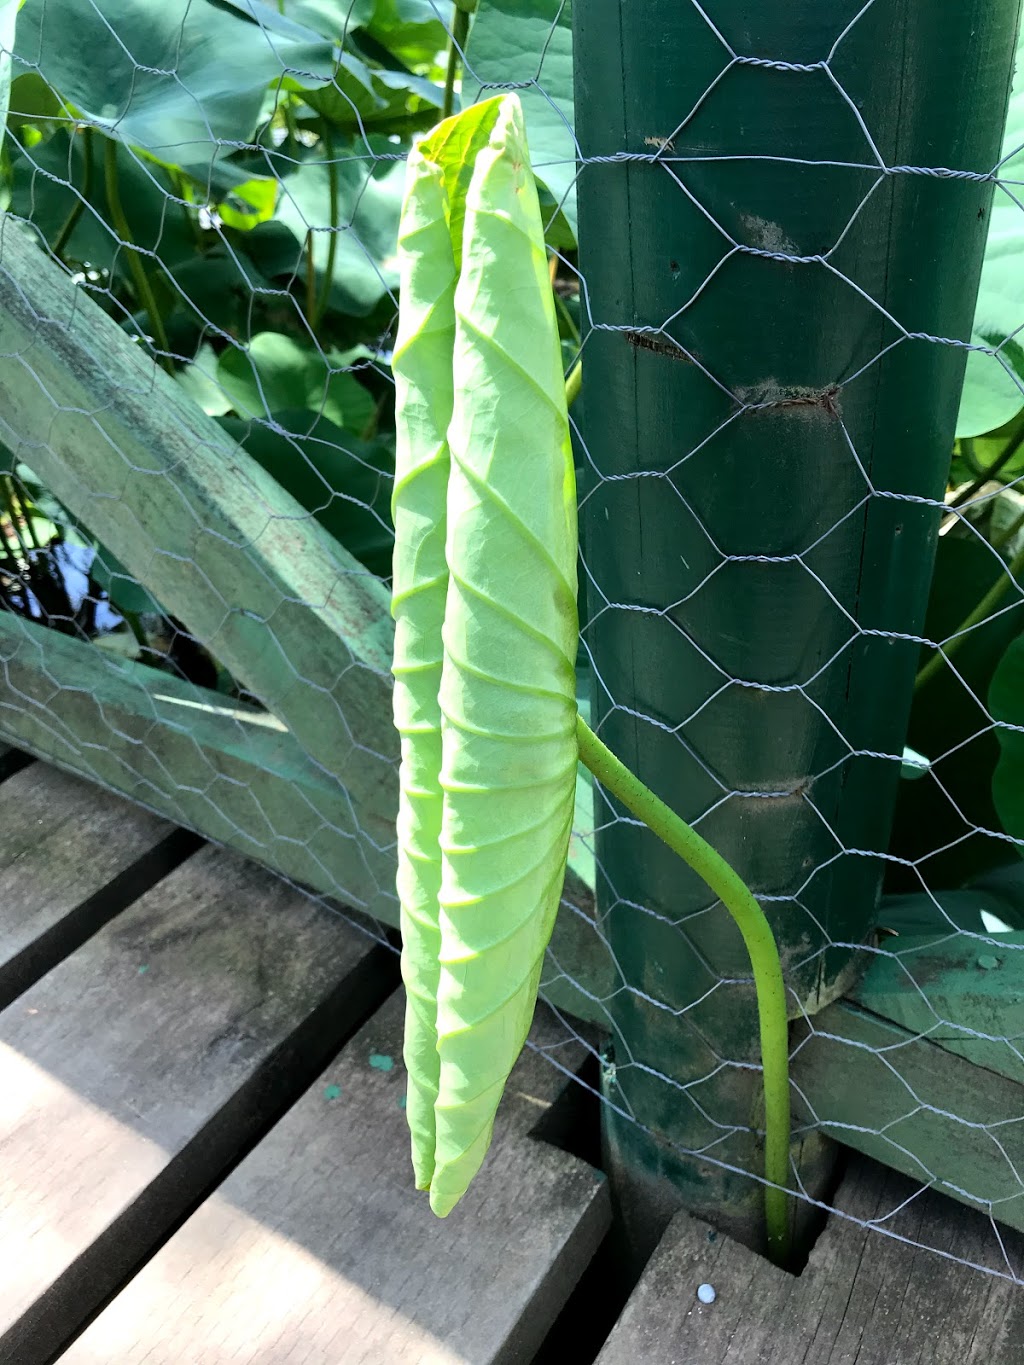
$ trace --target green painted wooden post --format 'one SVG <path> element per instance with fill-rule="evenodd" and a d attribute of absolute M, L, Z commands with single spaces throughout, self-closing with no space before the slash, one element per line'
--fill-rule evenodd
<path fill-rule="evenodd" d="M 1012 64 L 1018 0 L 810 0 L 758 7 L 741 0 L 624 5 L 618 0 L 575 0 L 577 137 L 586 160 L 579 179 L 581 263 L 593 325 L 585 341 L 582 421 L 594 473 L 585 491 L 583 534 L 589 571 L 587 643 L 596 662 L 595 726 L 616 752 L 732 861 L 767 903 L 782 949 L 795 1014 L 820 1009 L 853 978 L 881 879 L 880 852 L 886 845 L 918 649 L 891 636 L 921 629 L 938 526 L 935 508 L 873 493 L 942 497 L 965 351 L 908 335 L 969 337 L 992 182 L 884 172 L 883 167 L 945 167 L 986 173 L 997 161 Z M 611 1002 L 617 1031 L 606 1076 L 606 1147 L 641 1221 L 677 1199 L 756 1241 L 761 1193 L 754 1182 L 677 1152 L 683 1149 L 756 1172 L 757 1073 L 720 1063 L 757 1061 L 751 990 L 723 982 L 750 973 L 728 916 L 648 833 L 614 822 L 598 836 L 599 902 L 626 986 Z"/>

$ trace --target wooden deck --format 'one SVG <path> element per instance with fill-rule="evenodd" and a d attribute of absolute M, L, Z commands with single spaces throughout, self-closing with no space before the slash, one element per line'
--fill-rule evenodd
<path fill-rule="evenodd" d="M 328 908 L 247 863 L 65 774 L 0 751 L 0 1329 L 0 1365 L 350 1365 L 529 1365 L 587 1272 L 612 1225 L 608 1189 L 599 1171 L 533 1134 L 561 1092 L 565 1075 L 534 1049 L 523 1054 L 500 1112 L 492 1154 L 463 1204 L 443 1223 L 412 1190 L 403 1107 L 402 1004 L 394 951 Z M 599 1355 L 599 1364 L 813 1365 L 1024 1361 L 1024 1300 L 1019 1287 L 861 1226 L 909 1194 L 910 1183 L 862 1159 L 851 1167 L 836 1202 L 851 1218 L 832 1217 L 801 1277 L 788 1276 L 684 1214 L 674 1220 Z M 987 1220 L 936 1196 L 914 1199 L 891 1230 L 973 1261 L 992 1256 Z M 531 1037 L 571 1072 L 585 1050 L 542 1008 Z M 570 1346 L 557 1359 L 587 1365 L 597 1348 L 574 1355 Z M 694 1295 L 705 1281 L 718 1292 L 706 1308 Z M 1021 1247 L 1006 1238 L 1007 1254 L 1019 1267 Z"/>

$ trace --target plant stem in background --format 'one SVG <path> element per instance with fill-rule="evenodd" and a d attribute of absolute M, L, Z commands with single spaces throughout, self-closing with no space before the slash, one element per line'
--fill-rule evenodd
<path fill-rule="evenodd" d="M 450 118 L 454 109 L 454 90 L 456 77 L 460 66 L 469 31 L 470 14 L 476 7 L 476 0 L 456 0 L 456 7 L 454 13 L 448 48 L 446 77 L 442 109 L 442 118 Z"/>
<path fill-rule="evenodd" d="M 304 254 L 305 264 L 305 309 L 307 321 L 311 329 L 315 330 L 315 323 L 317 311 L 316 279 L 313 246 L 313 228 L 308 228 L 306 234 Z"/>
<path fill-rule="evenodd" d="M 339 179 L 337 162 L 334 155 L 333 139 L 325 121 L 321 135 L 328 175 L 329 189 L 329 228 L 328 251 L 324 277 L 315 311 L 315 316 L 309 320 L 315 336 L 318 332 L 329 304 L 335 269 L 339 231 Z"/>
<path fill-rule="evenodd" d="M 76 200 L 57 236 L 52 247 L 53 255 L 59 260 L 64 261 L 64 254 L 70 239 L 81 218 L 92 191 L 94 167 L 93 133 L 91 128 L 84 126 L 80 130 L 83 154 L 83 179 L 81 188 L 77 191 Z"/>
<path fill-rule="evenodd" d="M 174 374 L 173 362 L 168 352 L 167 336 L 143 262 L 133 239 L 120 197 L 117 167 L 117 142 L 112 138 L 107 138 L 105 150 L 105 189 L 112 224 L 126 253 L 139 302 L 147 313 L 151 330 L 159 352 L 158 360 L 168 373 Z"/>
<path fill-rule="evenodd" d="M 571 370 L 566 380 L 565 393 L 567 407 L 571 407 L 580 393 L 582 382 L 582 361 L 577 361 Z"/>
<path fill-rule="evenodd" d="M 986 483 L 994 479 L 1019 450 L 1024 442 L 1024 424 L 1021 429 L 1007 444 L 993 463 L 985 470 L 969 485 L 958 494 L 948 505 L 950 509 L 958 508 L 973 499 Z"/>
<path fill-rule="evenodd" d="M 786 1264 L 790 1248 L 787 1187 L 789 1178 L 790 1106 L 789 1083 L 789 1041 L 785 986 L 774 935 L 756 899 L 737 873 L 715 850 L 620 762 L 580 717 L 577 722 L 580 759 L 600 783 L 698 874 L 725 906 L 739 928 L 750 957 L 757 997 L 764 1084 L 765 1116 L 765 1214 L 770 1255 L 778 1265 Z"/>
<path fill-rule="evenodd" d="M 1005 567 L 1003 573 L 954 631 L 946 644 L 937 651 L 917 675 L 915 682 L 915 692 L 925 686 L 943 667 L 962 644 L 973 627 L 983 622 L 999 603 L 1010 587 L 1018 585 L 1018 577 L 1024 570 L 1024 549 L 1023 547 Z M 999 536 L 999 545 L 1011 540 L 1024 525 L 1024 512 Z"/>

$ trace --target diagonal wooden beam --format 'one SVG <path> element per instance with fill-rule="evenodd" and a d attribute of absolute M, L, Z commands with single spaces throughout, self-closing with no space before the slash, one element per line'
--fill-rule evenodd
<path fill-rule="evenodd" d="M 394 839 L 397 745 L 390 718 L 390 659 L 392 634 L 387 590 L 194 403 L 36 242 L 15 218 L 0 218 L 0 436 L 135 576 L 278 717 L 350 808 L 351 833 L 369 867 L 376 867 Z"/>

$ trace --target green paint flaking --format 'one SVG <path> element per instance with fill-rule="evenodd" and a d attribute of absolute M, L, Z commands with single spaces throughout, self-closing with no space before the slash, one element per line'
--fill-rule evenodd
<path fill-rule="evenodd" d="M 325 1100 L 332 1101 L 340 1097 L 341 1093 L 341 1088 L 336 1084 L 330 1084 L 324 1087 L 323 1095 Z"/>
<path fill-rule="evenodd" d="M 392 1070 L 394 1066 L 394 1061 L 392 1057 L 386 1054 L 372 1053 L 369 1058 L 369 1065 L 373 1068 L 383 1072 L 388 1072 Z"/>

